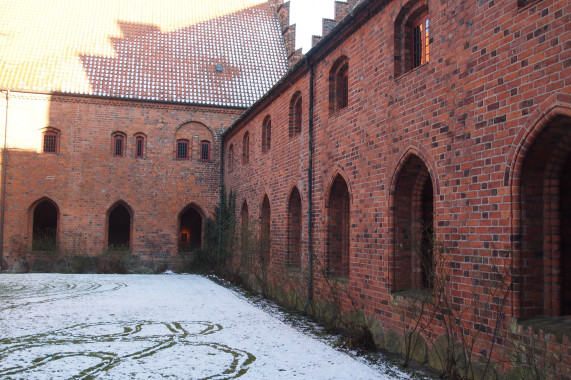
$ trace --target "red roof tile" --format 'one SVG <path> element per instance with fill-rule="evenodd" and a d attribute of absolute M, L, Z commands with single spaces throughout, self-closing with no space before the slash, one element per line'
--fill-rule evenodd
<path fill-rule="evenodd" d="M 49 0 L 20 0 L 7 2 L 1 6 L 2 18 L 0 22 L 0 87 L 28 91 L 58 92 L 227 106 L 247 107 L 264 94 L 287 70 L 287 57 L 276 16 L 265 0 Z"/>

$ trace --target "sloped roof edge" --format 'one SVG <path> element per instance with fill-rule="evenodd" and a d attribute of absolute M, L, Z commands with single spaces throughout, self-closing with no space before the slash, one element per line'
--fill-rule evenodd
<path fill-rule="evenodd" d="M 212 108 L 234 110 L 248 110 L 244 107 L 227 105 L 218 105 L 207 103 L 202 103 L 178 101 L 161 100 L 151 99 L 135 98 L 112 96 L 78 93 L 58 92 L 51 92 L 35 91 L 0 87 L 0 92 L 4 93 L 8 92 L 10 93 L 31 94 L 36 95 L 57 96 L 64 97 L 83 98 L 98 99 L 103 100 L 132 102 L 141 103 L 158 104 L 174 106 L 186 106 L 191 107 Z"/>
<path fill-rule="evenodd" d="M 325 36 L 302 57 L 284 76 L 261 97 L 249 107 L 245 111 L 231 126 L 222 133 L 222 139 L 235 130 L 238 126 L 257 112 L 259 107 L 264 103 L 280 92 L 281 88 L 299 73 L 303 69 L 308 67 L 308 62 L 319 59 L 319 58 L 327 48 L 333 42 L 348 29 L 352 26 L 355 21 L 362 15 L 370 11 L 370 18 L 379 11 L 381 7 L 371 10 L 369 9 L 372 5 L 391 2 L 393 0 L 362 0 Z"/>

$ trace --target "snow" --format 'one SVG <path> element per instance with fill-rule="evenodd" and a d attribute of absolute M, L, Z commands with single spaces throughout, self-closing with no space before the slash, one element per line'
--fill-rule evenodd
<path fill-rule="evenodd" d="M 155 379 L 167 377 L 189 379 L 292 379 L 394 379 L 396 372 L 401 379 L 408 377 L 392 368 L 387 375 L 383 368 L 360 361 L 281 321 L 280 315 L 262 310 L 237 293 L 201 276 L 168 274 L 170 275 L 74 275 L 52 274 L 0 274 L 0 378 L 42 379 L 46 378 Z"/>

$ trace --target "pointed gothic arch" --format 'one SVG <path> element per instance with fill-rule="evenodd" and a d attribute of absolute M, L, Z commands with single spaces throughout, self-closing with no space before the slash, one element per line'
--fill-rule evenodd
<path fill-rule="evenodd" d="M 295 185 L 290 192 L 287 207 L 287 257 L 286 266 L 293 268 L 301 268 L 301 256 L 302 220 L 302 202 L 300 193 L 297 187 Z"/>
<path fill-rule="evenodd" d="M 114 203 L 108 210 L 106 219 L 107 231 L 107 250 L 128 250 L 131 248 L 132 228 L 133 213 L 131 207 L 124 201 L 121 200 Z"/>
<path fill-rule="evenodd" d="M 202 246 L 203 222 L 204 219 L 202 210 L 195 204 L 193 202 L 182 209 L 178 216 L 178 224 L 179 228 L 178 241 L 179 252 L 189 252 L 198 249 Z"/>
<path fill-rule="evenodd" d="M 435 185 L 427 165 L 421 158 L 412 151 L 408 151 L 398 165 L 398 170 L 395 174 L 393 193 L 391 198 L 393 226 L 393 249 L 392 286 L 393 290 L 432 288 L 433 276 L 434 214 L 434 203 Z"/>
<path fill-rule="evenodd" d="M 327 275 L 335 277 L 348 277 L 350 272 L 350 205 L 351 199 L 347 183 L 341 175 L 337 174 L 334 178 L 329 188 L 330 189 L 327 203 L 328 207 L 327 232 L 327 248 L 326 265 Z"/>
<path fill-rule="evenodd" d="M 31 249 L 34 251 L 54 251 L 57 249 L 59 216 L 59 209 L 57 205 L 51 198 L 43 197 L 32 204 L 29 210 L 31 230 Z"/>
<path fill-rule="evenodd" d="M 260 216 L 260 257 L 261 263 L 266 265 L 269 264 L 271 257 L 271 208 L 268 196 L 264 195 L 262 202 Z"/>

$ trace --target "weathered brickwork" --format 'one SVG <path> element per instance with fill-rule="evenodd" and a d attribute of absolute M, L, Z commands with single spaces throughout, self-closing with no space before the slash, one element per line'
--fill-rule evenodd
<path fill-rule="evenodd" d="M 60 249 L 65 253 L 97 255 L 105 252 L 112 240 L 108 234 L 110 212 L 118 202 L 130 212 L 127 229 L 130 252 L 141 256 L 174 257 L 179 249 L 182 213 L 189 207 L 195 209 L 202 218 L 210 216 L 218 202 L 219 168 L 220 163 L 219 144 L 220 133 L 236 119 L 242 110 L 141 102 L 119 101 L 83 97 L 36 95 L 11 92 L 8 105 L 8 123 L 4 247 L 4 258 L 9 267 L 20 252 L 32 249 L 34 209 L 43 200 L 49 200 L 57 209 L 57 238 Z M 56 154 L 43 153 L 42 134 L 46 128 L 58 131 L 58 150 Z M 188 160 L 177 160 L 176 139 L 186 139 L 189 143 Z M 113 136 L 116 132 L 124 136 L 123 156 L 115 156 Z M 200 143 L 205 140 L 211 143 L 210 160 L 200 160 Z M 144 137 L 143 157 L 136 157 L 136 136 Z M 1 118 L 5 118 L 6 104 L 4 99 Z M 187 242 L 195 237 L 187 235 Z"/>
<path fill-rule="evenodd" d="M 349 193 L 349 273 L 345 280 L 351 296 L 368 318 L 376 319 L 383 329 L 403 332 L 405 326 L 391 302 L 401 289 L 430 287 L 421 256 L 412 253 L 409 242 L 418 239 L 417 247 L 435 239 L 452 255 L 447 263 L 453 306 L 460 308 L 470 303 L 474 294 L 485 294 L 484 281 L 493 277 L 500 251 L 509 256 L 502 267 L 512 284 L 502 316 L 486 322 L 488 330 L 500 329 L 494 358 L 501 373 L 510 370 L 508 341 L 541 342 L 538 355 L 548 362 L 541 365 L 552 379 L 571 377 L 571 349 L 568 335 L 555 333 L 549 325 L 521 327 L 523 318 L 569 316 L 570 310 L 569 181 L 571 124 L 571 5 L 566 0 L 546 0 L 523 3 L 516 1 L 365 1 L 306 55 L 314 73 L 313 137 L 309 135 L 310 69 L 301 62 L 224 135 L 225 152 L 233 145 L 234 161 L 225 165 L 224 183 L 237 194 L 238 214 L 247 201 L 249 224 L 255 228 L 266 195 L 271 208 L 271 255 L 268 270 L 276 278 L 288 277 L 307 282 L 308 256 L 309 138 L 313 138 L 312 195 L 313 248 L 317 262 L 328 263 L 328 247 L 343 240 L 331 227 L 331 214 L 338 215 L 343 207 L 334 193 L 338 177 L 344 179 Z M 428 61 L 415 68 L 410 56 L 406 26 L 427 13 L 430 21 Z M 299 191 L 302 205 L 301 272 L 288 270 L 288 251 L 292 251 L 289 203 L 294 191 Z M 337 105 L 331 69 L 342 56 L 348 61 L 348 106 Z M 301 134 L 291 134 L 292 97 L 299 91 L 302 98 Z M 271 148 L 262 152 L 262 124 L 268 114 L 271 118 Z M 244 164 L 240 156 L 244 134 L 249 132 L 249 161 Z M 472 310 L 463 323 L 475 331 L 478 310 Z M 490 349 L 490 341 L 479 341 L 473 349 L 477 354 Z M 429 333 L 433 338 L 442 333 L 437 322 Z M 324 283 L 320 273 L 314 273 L 317 290 Z"/>

